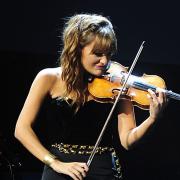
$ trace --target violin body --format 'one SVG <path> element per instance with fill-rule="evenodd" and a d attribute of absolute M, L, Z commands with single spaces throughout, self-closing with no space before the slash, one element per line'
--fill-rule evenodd
<path fill-rule="evenodd" d="M 104 76 L 102 77 L 96 77 L 88 83 L 88 88 L 89 92 L 94 98 L 94 100 L 104 103 L 108 102 L 112 102 L 113 103 L 115 98 L 116 98 L 118 91 L 115 90 L 118 89 L 119 89 L 121 85 L 120 85 L 119 81 L 115 82 L 108 81 L 110 80 Z M 109 74 L 113 74 L 117 76 L 118 77 L 121 72 L 127 72 L 127 68 L 116 62 L 112 62 L 106 73 Z"/>
<path fill-rule="evenodd" d="M 103 76 L 103 77 L 94 78 L 88 85 L 88 89 L 90 93 L 94 98 L 96 100 L 102 102 L 114 102 L 114 97 L 115 99 L 117 95 L 117 91 L 115 94 L 114 91 L 115 89 L 119 89 L 120 88 L 120 84 L 119 81 L 115 82 L 110 82 L 109 79 L 108 79 Z M 117 63 L 118 62 L 112 62 L 106 73 L 109 74 L 114 74 L 118 77 L 120 72 L 127 72 L 127 69 L 123 66 L 122 65 Z"/>
<path fill-rule="evenodd" d="M 135 105 L 141 108 L 142 109 L 147 109 L 147 110 L 149 109 L 150 101 L 147 95 L 149 94 L 148 91 L 139 89 L 137 88 L 129 88 L 127 93 L 131 100 L 134 104 Z M 156 75 L 151 75 L 143 74 L 142 78 L 141 76 L 142 80 L 143 81 L 151 85 L 153 85 L 157 87 L 162 89 L 166 89 L 165 81 L 160 77 Z"/>
<path fill-rule="evenodd" d="M 132 101 L 133 105 L 137 106 L 142 109 L 147 110 L 148 110 L 150 105 L 150 101 L 148 97 L 147 98 L 148 93 L 147 89 L 151 89 L 155 92 L 157 88 L 159 88 L 163 90 L 169 97 L 180 100 L 180 95 L 172 92 L 173 91 L 168 91 L 166 92 L 166 85 L 164 80 L 160 77 L 156 75 L 151 75 L 143 74 L 143 76 L 139 77 L 131 75 L 128 80 L 127 83 L 126 87 L 123 91 L 122 96 L 121 94 L 120 99 L 127 99 L 131 101 Z M 116 62 L 112 61 L 106 73 L 101 77 L 95 77 L 92 81 L 88 83 L 88 88 L 89 92 L 93 97 L 96 101 L 104 103 L 110 102 L 113 103 L 116 98 L 117 97 L 119 92 L 122 88 L 124 80 L 127 74 L 127 68 Z"/>

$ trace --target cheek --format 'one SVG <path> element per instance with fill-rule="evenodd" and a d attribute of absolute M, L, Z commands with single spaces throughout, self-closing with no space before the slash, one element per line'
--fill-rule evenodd
<path fill-rule="evenodd" d="M 95 63 L 96 65 L 96 61 L 97 62 L 95 58 L 91 56 L 83 56 L 82 54 L 81 61 L 82 65 L 86 67 L 92 67 Z"/>
<path fill-rule="evenodd" d="M 82 65 L 84 68 L 84 69 L 88 70 L 89 69 L 94 65 L 92 64 L 90 59 L 86 58 L 87 59 L 82 59 L 81 61 Z"/>
<path fill-rule="evenodd" d="M 82 55 L 81 62 L 81 63 L 84 69 L 87 70 L 88 66 L 88 59 L 83 57 Z"/>

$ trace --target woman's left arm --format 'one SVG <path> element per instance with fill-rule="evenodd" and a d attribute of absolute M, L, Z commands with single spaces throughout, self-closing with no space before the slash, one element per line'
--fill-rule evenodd
<path fill-rule="evenodd" d="M 154 123 L 158 118 L 158 117 L 162 112 L 167 103 L 167 101 L 166 97 L 164 93 L 158 90 L 155 94 L 152 90 L 148 90 L 149 94 L 150 104 L 149 114 L 150 114 L 148 118 L 142 122 L 139 126 L 136 126 L 136 124 L 133 106 L 131 102 L 131 101 L 126 100 L 122 100 L 121 104 L 120 105 L 120 111 L 118 117 L 118 130 L 121 143 L 124 148 L 128 150 L 129 149 L 139 141 L 148 131 Z"/>

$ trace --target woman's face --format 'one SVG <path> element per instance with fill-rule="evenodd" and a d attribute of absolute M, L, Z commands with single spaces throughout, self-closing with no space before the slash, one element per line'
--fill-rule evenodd
<path fill-rule="evenodd" d="M 81 62 L 85 70 L 89 73 L 95 76 L 101 76 L 106 70 L 107 64 L 108 66 L 108 60 L 109 62 L 107 55 L 105 55 L 101 53 L 93 53 L 93 48 L 96 42 L 96 40 L 94 40 L 89 44 L 87 45 L 82 49 Z"/>

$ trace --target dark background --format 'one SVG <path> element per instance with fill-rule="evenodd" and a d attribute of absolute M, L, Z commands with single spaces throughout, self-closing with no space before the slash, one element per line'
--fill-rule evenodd
<path fill-rule="evenodd" d="M 1 79 L 1 98 L 5 100 L 2 104 L 2 116 L 0 128 L 0 168 L 2 176 L 6 179 L 11 178 L 13 173 L 15 179 L 39 179 L 42 171 L 43 165 L 28 152 L 13 136 L 15 124 L 33 79 L 39 70 L 43 68 L 56 66 L 56 64 L 61 46 L 60 37 L 65 17 L 73 15 L 76 13 L 94 13 L 101 14 L 110 18 L 114 26 L 118 41 L 118 51 L 113 60 L 117 61 L 126 66 L 130 66 L 142 41 L 146 41 L 143 51 L 134 70 L 134 74 L 141 76 L 143 73 L 159 75 L 165 80 L 168 89 L 178 93 L 179 91 L 180 51 L 180 31 L 179 19 L 180 15 L 178 3 L 175 1 L 146 1 L 142 2 L 136 1 L 125 1 L 81 0 L 68 1 L 62 0 L 49 0 L 9 1 L 4 2 L 1 11 L 0 46 L 1 68 L 2 72 Z M 152 180 L 176 180 L 180 179 L 180 123 L 179 115 L 180 105 L 178 101 L 171 100 L 162 117 L 148 136 L 133 150 L 127 152 L 117 143 L 118 151 L 124 171 L 124 177 L 128 180 L 135 179 Z M 148 114 L 146 111 L 135 108 L 137 124 L 141 123 Z M 37 124 L 37 130 L 41 130 L 45 132 L 46 125 L 42 123 Z M 39 135 L 43 142 L 46 142 L 46 135 Z M 9 164 L 12 169 L 10 172 Z"/>

